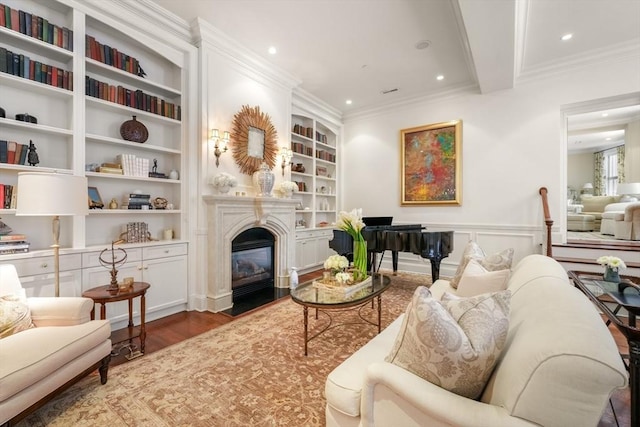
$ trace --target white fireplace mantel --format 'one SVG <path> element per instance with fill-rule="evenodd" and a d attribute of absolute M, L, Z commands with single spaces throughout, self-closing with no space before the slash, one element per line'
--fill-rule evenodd
<path fill-rule="evenodd" d="M 275 236 L 275 251 L 274 258 L 276 287 L 288 287 L 288 274 L 290 267 L 295 265 L 295 212 L 296 200 L 270 197 L 245 197 L 218 195 L 204 195 L 203 199 L 207 206 L 208 246 L 208 264 L 207 309 L 215 313 L 232 307 L 231 270 L 231 262 L 232 240 L 243 231 L 255 227 L 262 227 L 270 231 Z"/>

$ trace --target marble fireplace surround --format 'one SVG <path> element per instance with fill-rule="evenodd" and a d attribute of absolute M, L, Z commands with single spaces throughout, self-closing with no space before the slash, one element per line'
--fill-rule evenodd
<path fill-rule="evenodd" d="M 295 210 L 296 200 L 270 197 L 244 197 L 221 195 L 206 195 L 202 197 L 207 206 L 208 245 L 207 310 L 217 312 L 232 308 L 231 267 L 232 240 L 243 231 L 255 227 L 261 227 L 270 231 L 275 237 L 274 255 L 275 287 L 288 287 L 288 272 L 290 267 L 295 265 Z"/>

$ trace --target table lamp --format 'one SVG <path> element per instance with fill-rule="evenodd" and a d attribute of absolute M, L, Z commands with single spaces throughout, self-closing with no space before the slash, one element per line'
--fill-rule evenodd
<path fill-rule="evenodd" d="M 52 226 L 53 236 L 54 263 L 55 273 L 55 297 L 59 296 L 60 289 L 59 276 L 59 258 L 60 216 L 88 215 L 88 195 L 87 190 L 88 186 L 86 177 L 55 173 L 20 172 L 18 176 L 17 189 L 18 187 L 16 210 L 16 216 L 53 216 Z"/>
<path fill-rule="evenodd" d="M 619 202 L 637 202 L 638 200 L 637 196 L 640 195 L 640 181 L 635 183 L 617 183 L 617 193 L 622 196 Z"/>

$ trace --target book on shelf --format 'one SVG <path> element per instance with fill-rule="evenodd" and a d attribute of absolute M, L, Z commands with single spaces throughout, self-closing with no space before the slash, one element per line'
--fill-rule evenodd
<path fill-rule="evenodd" d="M 0 184 L 0 209 L 16 209 L 17 191 L 17 187 L 13 185 L 7 184 Z"/>
<path fill-rule="evenodd" d="M 30 245 L 30 243 L 26 241 L 22 240 L 23 241 L 0 241 L 0 250 L 15 249 L 28 249 Z"/>
<path fill-rule="evenodd" d="M 29 252 L 29 248 L 25 248 L 17 249 L 13 248 L 5 249 L 1 249 L 0 247 L 0 255 L 6 255 L 20 253 L 25 253 Z"/>
<path fill-rule="evenodd" d="M 109 167 L 101 166 L 96 169 L 97 172 L 104 173 L 117 174 L 121 175 L 124 173 L 123 172 L 122 168 L 115 168 Z"/>
<path fill-rule="evenodd" d="M 0 235 L 0 242 L 17 241 L 22 241 L 26 240 L 26 235 L 22 234 L 8 234 L 4 235 Z"/>

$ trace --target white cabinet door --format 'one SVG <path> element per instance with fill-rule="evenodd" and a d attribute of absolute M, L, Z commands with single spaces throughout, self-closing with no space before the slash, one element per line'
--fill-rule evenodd
<path fill-rule="evenodd" d="M 156 310 L 160 310 L 183 304 L 187 302 L 187 255 L 173 257 L 152 259 L 143 261 L 142 274 L 143 280 L 151 285 L 146 295 L 146 299 L 147 311 Z"/>

